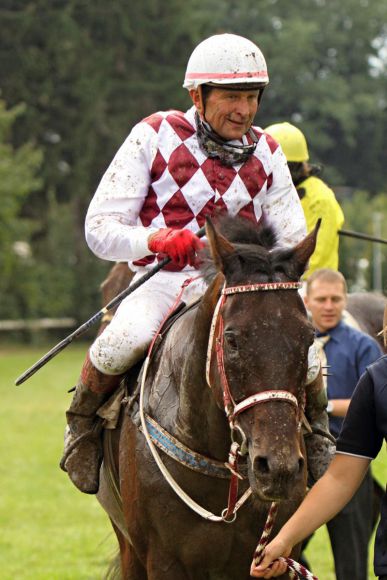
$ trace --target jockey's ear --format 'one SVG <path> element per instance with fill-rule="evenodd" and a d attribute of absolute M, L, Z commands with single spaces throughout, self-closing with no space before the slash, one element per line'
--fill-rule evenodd
<path fill-rule="evenodd" d="M 298 271 L 300 277 L 304 272 L 307 268 L 308 262 L 315 249 L 317 240 L 317 236 L 321 223 L 321 218 L 319 218 L 314 229 L 294 248 L 294 255 L 293 259 Z"/>
<path fill-rule="evenodd" d="M 217 231 L 210 218 L 206 216 L 206 234 L 212 257 L 215 265 L 218 271 L 224 272 L 224 260 L 229 256 L 235 252 L 234 246 L 223 236 Z"/>

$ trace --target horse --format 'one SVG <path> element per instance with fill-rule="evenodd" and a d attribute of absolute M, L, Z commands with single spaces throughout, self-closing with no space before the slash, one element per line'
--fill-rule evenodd
<path fill-rule="evenodd" d="M 378 292 L 359 292 L 348 294 L 346 309 L 355 320 L 360 330 L 368 334 L 378 342 L 382 350 L 387 354 L 387 349 L 382 336 L 381 331 L 383 327 L 383 317 L 385 308 L 387 304 L 387 298 L 382 294 Z"/>
<path fill-rule="evenodd" d="M 130 389 L 123 400 L 119 424 L 116 429 L 104 433 L 105 458 L 101 470 L 101 484 L 97 497 L 111 519 L 120 547 L 121 577 L 125 580 L 247 580 L 254 550 L 264 528 L 269 507 L 274 500 L 279 506 L 274 532 L 278 530 L 296 509 L 306 493 L 307 467 L 302 425 L 309 348 L 315 334 L 298 291 L 300 278 L 315 247 L 317 228 L 294 248 L 278 248 L 274 232 L 268 227 L 258 229 L 234 218 L 215 226 L 207 219 L 206 232 L 210 254 L 202 269 L 208 285 L 202 300 L 179 313 L 168 331 L 159 336 L 142 369 L 140 401 Z M 291 557 L 300 553 L 297 545 Z"/>

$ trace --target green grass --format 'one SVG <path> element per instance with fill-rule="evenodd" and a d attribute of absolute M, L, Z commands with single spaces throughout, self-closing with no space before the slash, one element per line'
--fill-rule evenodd
<path fill-rule="evenodd" d="M 66 392 L 76 381 L 87 346 L 71 345 L 21 386 L 14 386 L 14 380 L 49 349 L 28 349 L 24 348 L 0 349 L 0 429 L 0 576 L 2 580 L 93 580 L 102 579 L 116 550 L 116 541 L 107 516 L 94 497 L 85 495 L 76 490 L 58 466 L 61 455 L 65 418 L 64 414 L 72 396 Z M 316 533 L 307 549 L 307 555 L 315 574 L 322 580 L 334 580 L 335 576 L 326 528 L 324 526 Z M 387 471 L 384 450 L 374 463 L 374 473 L 384 486 L 386 479 Z M 372 572 L 372 555 L 374 550 L 370 548 L 370 579 L 375 578 Z"/>
<path fill-rule="evenodd" d="M 76 381 L 86 347 L 79 345 L 67 349 L 21 386 L 14 386 L 14 379 L 45 353 L 39 350 L 15 349 L 0 352 L 0 387 L 1 391 L 0 424 L 1 431 L 0 444 L 0 577 L 4 580 L 95 580 L 103 577 L 110 561 L 116 550 L 116 541 L 107 516 L 94 497 L 85 495 L 75 489 L 64 472 L 57 466 L 61 456 L 65 418 L 64 413 L 72 396 L 66 392 Z"/>

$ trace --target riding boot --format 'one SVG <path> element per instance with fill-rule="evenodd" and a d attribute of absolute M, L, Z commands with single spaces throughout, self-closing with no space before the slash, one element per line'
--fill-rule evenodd
<path fill-rule="evenodd" d="M 306 404 L 305 413 L 308 424 L 304 436 L 307 456 L 308 472 L 308 484 L 313 485 L 326 471 L 332 459 L 335 452 L 335 438 L 330 434 L 328 415 L 326 411 L 327 402 L 327 397 L 322 375 L 321 369 L 315 380 L 306 386 Z"/>
<path fill-rule="evenodd" d="M 99 486 L 99 472 L 103 457 L 101 433 L 102 429 L 102 420 L 96 416 L 96 412 L 109 396 L 119 385 L 122 375 L 106 375 L 97 370 L 91 362 L 87 354 L 82 370 L 80 379 L 76 387 L 74 397 L 66 414 L 68 426 L 65 433 L 65 444 L 64 453 L 59 466 L 67 472 L 71 480 L 78 489 L 84 493 L 93 494 L 97 493 Z"/>

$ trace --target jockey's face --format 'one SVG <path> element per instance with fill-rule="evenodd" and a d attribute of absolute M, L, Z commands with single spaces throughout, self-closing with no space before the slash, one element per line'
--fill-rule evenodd
<path fill-rule="evenodd" d="M 320 279 L 315 279 L 310 286 L 308 292 L 304 299 L 306 307 L 310 312 L 312 316 L 314 326 L 321 332 L 325 332 L 335 327 L 341 320 L 343 311 L 346 305 L 346 292 L 341 281 L 333 282 L 324 281 Z"/>
<path fill-rule="evenodd" d="M 191 97 L 199 113 L 211 126 L 214 131 L 224 139 L 228 141 L 236 139 L 240 140 L 247 132 L 251 126 L 258 108 L 258 101 L 259 89 L 251 90 L 236 90 L 212 88 L 208 95 L 204 106 L 201 96 L 201 92 L 197 90 L 190 91 Z"/>

